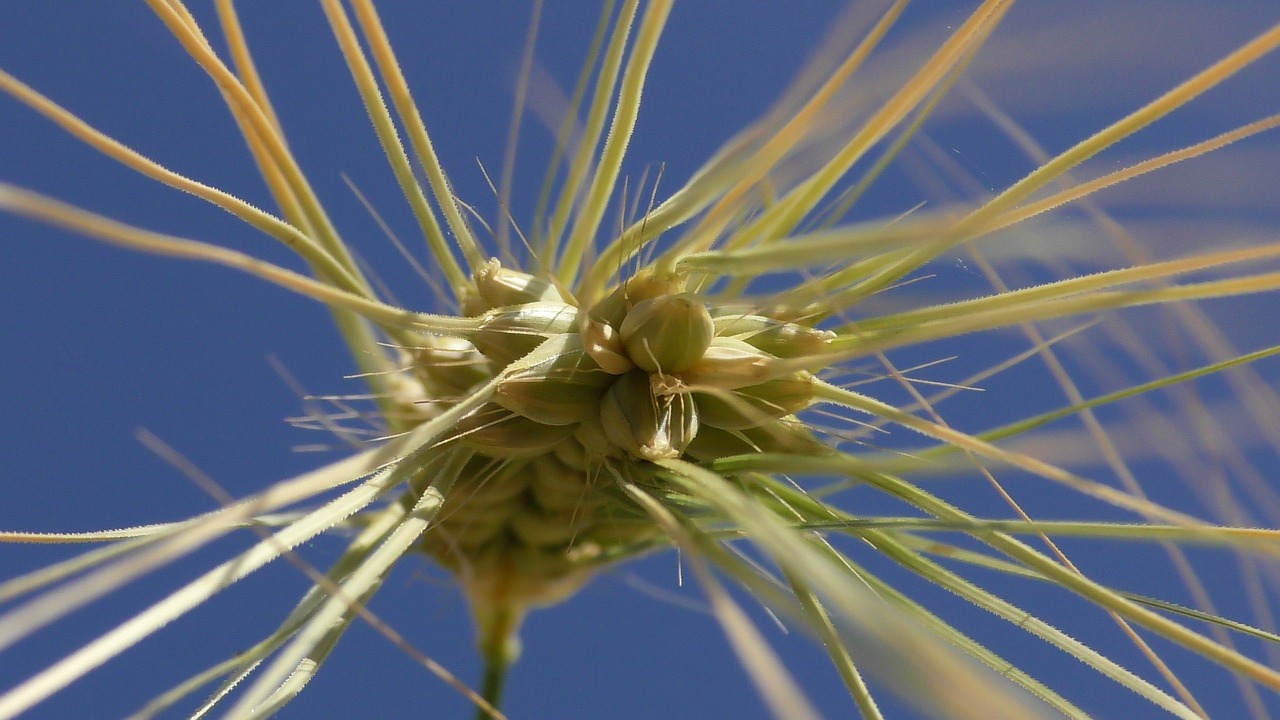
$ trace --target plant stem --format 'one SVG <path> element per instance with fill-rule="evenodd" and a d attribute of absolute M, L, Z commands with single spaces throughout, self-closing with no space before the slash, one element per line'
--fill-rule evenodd
<path fill-rule="evenodd" d="M 495 709 L 499 708 L 507 670 L 510 665 L 507 658 L 499 656 L 487 656 L 482 683 L 480 690 L 481 696 Z M 475 720 L 490 720 L 493 716 L 485 707 L 476 707 Z"/>
<path fill-rule="evenodd" d="M 519 655 L 520 646 L 517 634 L 525 612 L 505 602 L 498 602 L 484 608 L 476 607 L 476 617 L 479 633 L 479 649 L 485 663 L 480 695 L 488 703 L 488 707 L 477 706 L 475 720 L 504 720 L 498 710 L 504 686 L 507 670 Z"/>

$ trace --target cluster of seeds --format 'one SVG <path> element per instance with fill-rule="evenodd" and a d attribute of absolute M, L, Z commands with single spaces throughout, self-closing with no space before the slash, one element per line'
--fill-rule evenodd
<path fill-rule="evenodd" d="M 454 442 L 475 452 L 441 508 L 438 526 L 426 535 L 426 551 L 460 575 L 472 594 L 500 592 L 525 604 L 554 601 L 586 579 L 582 562 L 612 547 L 642 541 L 658 529 L 618 488 L 620 478 L 646 486 L 656 483 L 649 461 L 672 458 L 706 461 L 747 452 L 813 453 L 825 447 L 794 415 L 814 401 L 814 378 L 807 370 L 773 373 L 769 362 L 777 358 L 820 354 L 828 349 L 832 334 L 737 307 L 714 307 L 686 290 L 684 280 L 643 269 L 584 312 L 550 281 L 505 268 L 494 259 L 477 274 L 462 311 L 481 320 L 469 339 L 436 337 L 416 351 L 415 368 L 429 398 L 459 398 L 500 376 L 493 399 L 464 417 L 445 442 Z M 501 577 L 501 589 L 490 587 Z"/>

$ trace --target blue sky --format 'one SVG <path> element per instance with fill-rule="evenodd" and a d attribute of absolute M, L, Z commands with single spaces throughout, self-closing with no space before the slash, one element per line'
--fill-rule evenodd
<path fill-rule="evenodd" d="M 237 496 L 336 457 L 292 452 L 291 447 L 325 440 L 281 420 L 298 413 L 299 401 L 268 359 L 273 358 L 312 393 L 359 392 L 349 361 L 323 307 L 232 271 L 129 253 L 0 215 L 0 400 L 5 408 L 0 528 L 73 531 L 165 521 L 212 509 L 217 503 L 133 439 L 137 427 L 156 433 Z M 506 705 L 514 718 L 767 717 L 695 588 L 677 588 L 677 559 L 668 552 L 603 575 L 573 600 L 531 616 L 524 633 L 525 654 L 512 673 Z M 97 126 L 171 168 L 267 207 L 269 199 L 213 85 L 142 4 L 14 0 L 0 26 L 0 66 Z M 665 189 L 681 183 L 729 137 L 769 107 L 844 4 L 817 0 L 784 4 L 699 0 L 678 4 L 651 73 L 628 173 L 665 163 Z M 411 308 L 429 309 L 434 296 L 402 263 L 342 180 L 348 176 L 411 244 L 415 234 L 317 7 L 308 3 L 241 5 L 242 19 L 295 151 L 344 235 Z M 529 9 L 522 2 L 423 3 L 386 6 L 384 16 L 458 194 L 492 220 L 496 208 L 476 162 L 497 174 Z M 991 95 L 1024 111 L 1019 116 L 1050 149 L 1061 149 L 1276 20 L 1262 3 L 1229 2 L 1202 25 L 1194 8 L 1080 37 L 1075 60 L 1087 70 L 1094 47 L 1131 49 L 1113 74 L 1102 66 L 1083 83 L 1073 67 L 1053 72 L 1054 48 L 1028 40 L 998 46 L 1045 76 L 1042 82 L 978 63 L 973 73 Z M 224 244 L 297 268 L 286 252 L 226 214 L 117 167 L 8 98 L 0 98 L 0 178 L 143 227 Z M 34 710 L 30 718 L 94 718 L 126 715 L 158 690 L 248 644 L 280 619 L 307 583 L 283 563 L 259 574 Z M 359 622 L 307 692 L 282 717 L 461 717 L 467 711 L 457 695 Z M 410 559 L 388 581 L 371 607 L 419 648 L 470 682 L 478 672 L 468 617 L 455 587 L 424 561 Z M 7 688 L 130 615 L 249 540 L 245 536 L 214 546 L 23 642 L 0 663 L 0 686 Z M 909 577 L 903 585 L 940 608 L 1104 717 L 1143 717 L 1156 711 L 1028 637 Z M 1276 109 L 1278 96 L 1261 69 L 1217 93 L 1203 106 L 1136 139 L 1132 152 L 1201 137 Z M 969 113 L 938 128 L 936 138 L 983 184 L 999 189 L 1030 167 Z M 576 4 L 549 1 L 537 55 L 552 77 L 571 84 L 595 20 Z M 758 611 L 754 615 L 830 718 L 854 712 L 821 651 L 803 636 L 783 634 Z M 1156 550 L 1126 546 L 1117 554 L 1074 543 L 1106 580 L 1150 587 L 1169 581 L 1168 563 Z M 1000 415 L 988 423 L 978 403 L 960 404 L 954 421 L 975 430 L 1044 406 L 1037 371 L 1003 375 Z M 528 117 L 513 214 L 528 217 L 541 176 L 548 134 Z M 934 379 L 953 380 L 1017 345 L 969 341 L 903 354 L 901 363 L 959 353 L 956 369 L 939 370 Z M 67 547 L 0 547 L 0 573 L 8 577 L 68 555 Z M 919 200 L 903 175 L 891 175 L 867 215 L 903 213 Z M 969 3 L 946 1 L 913 10 L 908 26 L 937 28 L 962 21 Z M 1080 609 L 1025 583 L 1008 591 L 1066 622 Z M 1088 639 L 1151 674 L 1098 613 Z M 1221 700 L 1225 718 L 1240 711 L 1230 679 L 1209 673 L 1197 692 Z M 1045 516 L 1105 511 L 1052 491 L 1041 502 Z M 1255 348 L 1275 325 L 1262 316 L 1227 328 Z M 958 258 L 933 268 L 942 281 L 966 288 L 977 276 Z M 304 551 L 320 567 L 341 549 L 341 540 L 320 538 Z M 1044 2 L 1009 20 L 1023 29 L 1053 20 Z M 1262 227 L 1277 227 L 1264 204 L 1240 210 Z M 1215 599 L 1246 618 L 1243 598 L 1226 590 Z M 1189 492 L 1173 488 L 1163 500 L 1197 508 Z M 213 15 L 202 3 L 192 9 L 214 35 Z M 1240 571 L 1209 556 L 1229 584 Z M 1249 182 L 1234 196 L 1247 201 L 1262 182 Z M 1231 307 L 1258 313 L 1258 301 Z M 1081 688 L 1100 690 L 1094 706 Z M 1087 16 L 1077 8 L 1062 23 Z"/>

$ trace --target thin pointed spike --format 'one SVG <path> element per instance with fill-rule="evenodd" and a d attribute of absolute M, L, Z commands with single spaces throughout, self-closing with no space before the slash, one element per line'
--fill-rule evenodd
<path fill-rule="evenodd" d="M 417 106 L 414 101 L 376 10 L 369 0 L 355 0 L 353 4 L 357 20 L 373 54 L 377 66 L 419 162 L 426 174 L 437 204 L 440 208 L 472 274 L 484 266 L 485 259 L 479 244 L 460 212 Z"/>
<path fill-rule="evenodd" d="M 396 129 L 355 33 L 339 0 L 325 0 L 323 7 L 361 96 L 383 150 L 404 195 L 410 206 L 446 279 L 447 285 L 455 292 L 455 299 L 459 300 L 469 282 L 453 255 L 439 224 L 415 176 Z"/>
<path fill-rule="evenodd" d="M 510 247 L 510 229 L 515 226 L 508 216 L 511 203 L 520 128 L 523 119 L 532 68 L 534 64 L 534 54 L 544 0 L 535 0 L 530 15 L 520 66 L 508 129 L 499 181 L 498 201 L 504 220 L 498 224 L 497 243 L 500 248 Z"/>
<path fill-rule="evenodd" d="M 619 174 L 629 141 L 638 116 L 641 95 L 648 70 L 664 26 L 672 6 L 672 0 L 654 0 L 646 9 L 624 71 L 610 129 L 597 164 L 584 205 L 574 222 L 556 273 L 559 281 L 571 286 L 579 274 L 586 271 L 580 266 L 588 247 L 596 237 Z"/>
<path fill-rule="evenodd" d="M 583 132 L 578 144 L 571 152 L 569 170 L 547 224 L 546 257 L 548 262 L 560 264 L 562 236 L 569 224 L 572 211 L 582 202 L 588 182 L 588 174 L 595 160 L 595 151 L 610 108 L 613 102 L 614 91 L 622 64 L 626 43 L 633 25 L 638 6 L 638 0 L 625 0 L 613 27 L 595 83 Z"/>

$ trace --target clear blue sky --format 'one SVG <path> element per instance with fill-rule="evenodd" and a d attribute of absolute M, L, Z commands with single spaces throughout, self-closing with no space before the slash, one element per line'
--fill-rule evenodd
<path fill-rule="evenodd" d="M 300 403 L 267 360 L 273 356 L 313 393 L 359 392 L 348 358 L 322 307 L 232 271 L 128 253 L 0 215 L 1 528 L 70 531 L 167 521 L 214 508 L 216 502 L 133 440 L 139 426 L 155 432 L 235 495 L 243 495 L 335 456 L 293 453 L 291 447 L 325 440 L 282 422 Z M 524 633 L 525 654 L 511 675 L 506 705 L 513 718 L 762 718 L 767 716 L 710 615 L 643 591 L 642 583 L 700 605 L 696 587 L 676 588 L 677 562 L 669 552 L 604 575 L 568 603 L 531 616 Z M 141 3 L 8 0 L 0 27 L 0 66 L 125 143 L 177 170 L 263 206 L 271 203 L 213 85 Z M 677 5 L 651 74 L 628 172 L 666 162 L 664 188 L 673 189 L 779 94 L 844 2 L 692 0 Z M 344 235 L 411 308 L 429 309 L 434 297 L 402 263 L 341 179 L 346 174 L 412 245 L 417 239 L 318 8 L 311 3 L 241 3 L 241 15 L 294 149 Z M 495 175 L 502 159 L 514 81 L 528 18 L 526 2 L 385 3 L 385 17 L 441 155 L 460 195 L 492 220 L 496 213 L 476 160 Z M 1077 61 L 1103 47 L 1129 47 L 1134 55 L 1113 72 L 1097 66 L 1083 83 L 1053 69 L 1033 34 L 1023 45 L 1001 45 L 1044 82 L 1011 72 L 982 87 L 1005 103 L 1026 99 L 1024 120 L 1051 149 L 1061 149 L 1276 20 L 1264 3 L 1229 2 L 1205 25 L 1137 19 L 1079 37 Z M 5 96 L 0 99 L 0 180 L 42 191 L 143 227 L 227 245 L 297 267 L 285 251 L 220 211 L 122 170 Z M 259 574 L 34 710 L 30 718 L 121 717 L 161 689 L 247 645 L 275 626 L 307 584 L 283 563 Z M 465 702 L 358 621 L 311 687 L 281 717 L 464 717 Z M 469 620 L 456 588 L 424 561 L 410 559 L 390 578 L 371 607 L 418 647 L 470 682 L 478 676 Z M 1152 717 L 1157 711 L 1035 640 L 906 577 L 906 587 L 1103 717 Z M 8 688 L 224 557 L 247 536 L 205 550 L 24 642 L 0 661 L 0 686 Z M 1257 71 L 1201 109 L 1144 137 L 1133 151 L 1200 137 L 1277 109 L 1280 93 Z M 964 115 L 937 130 L 938 141 L 984 184 L 999 189 L 1028 167 L 983 124 Z M 595 20 L 582 3 L 548 1 L 537 57 L 560 83 L 572 83 Z M 800 635 L 783 635 L 758 611 L 754 615 L 830 718 L 854 711 L 821 651 Z M 1078 542 L 1073 545 L 1106 580 L 1149 587 L 1170 577 L 1164 556 L 1146 547 L 1112 554 Z M 523 127 L 531 152 L 518 167 L 514 215 L 529 217 L 548 137 L 534 118 Z M 951 418 L 972 430 L 1060 401 L 1036 396 L 1037 376 L 1009 374 L 1000 418 Z M 904 354 L 902 364 L 961 353 L 960 365 L 929 377 L 950 381 L 990 362 L 980 341 Z M 0 547 L 0 575 L 7 577 L 68 555 L 68 548 Z M 1149 676 L 1148 668 L 1097 612 L 1089 639 Z M 970 3 L 922 2 L 907 24 L 957 24 Z M 1235 686 L 1222 674 L 1197 680 L 1205 701 L 1222 696 L 1223 717 L 1236 717 Z M 924 197 L 889 185 L 867 214 L 902 213 Z M 1071 614 L 1056 596 L 1018 584 L 1009 592 L 1053 617 Z M 341 539 L 321 538 L 304 550 L 321 567 L 343 547 Z M 978 282 L 960 261 L 934 268 L 943 281 Z M 1024 28 L 1052 17 L 1043 1 L 1009 21 Z M 1070 497 L 1051 495 L 1040 512 L 1057 518 L 1071 515 Z M 1214 599 L 1246 618 L 1242 598 L 1225 591 Z M 193 8 L 212 36 L 217 24 L 203 1 Z M 1165 500 L 1196 508 L 1188 492 L 1173 490 Z M 1222 583 L 1239 577 L 1224 554 Z"/>

